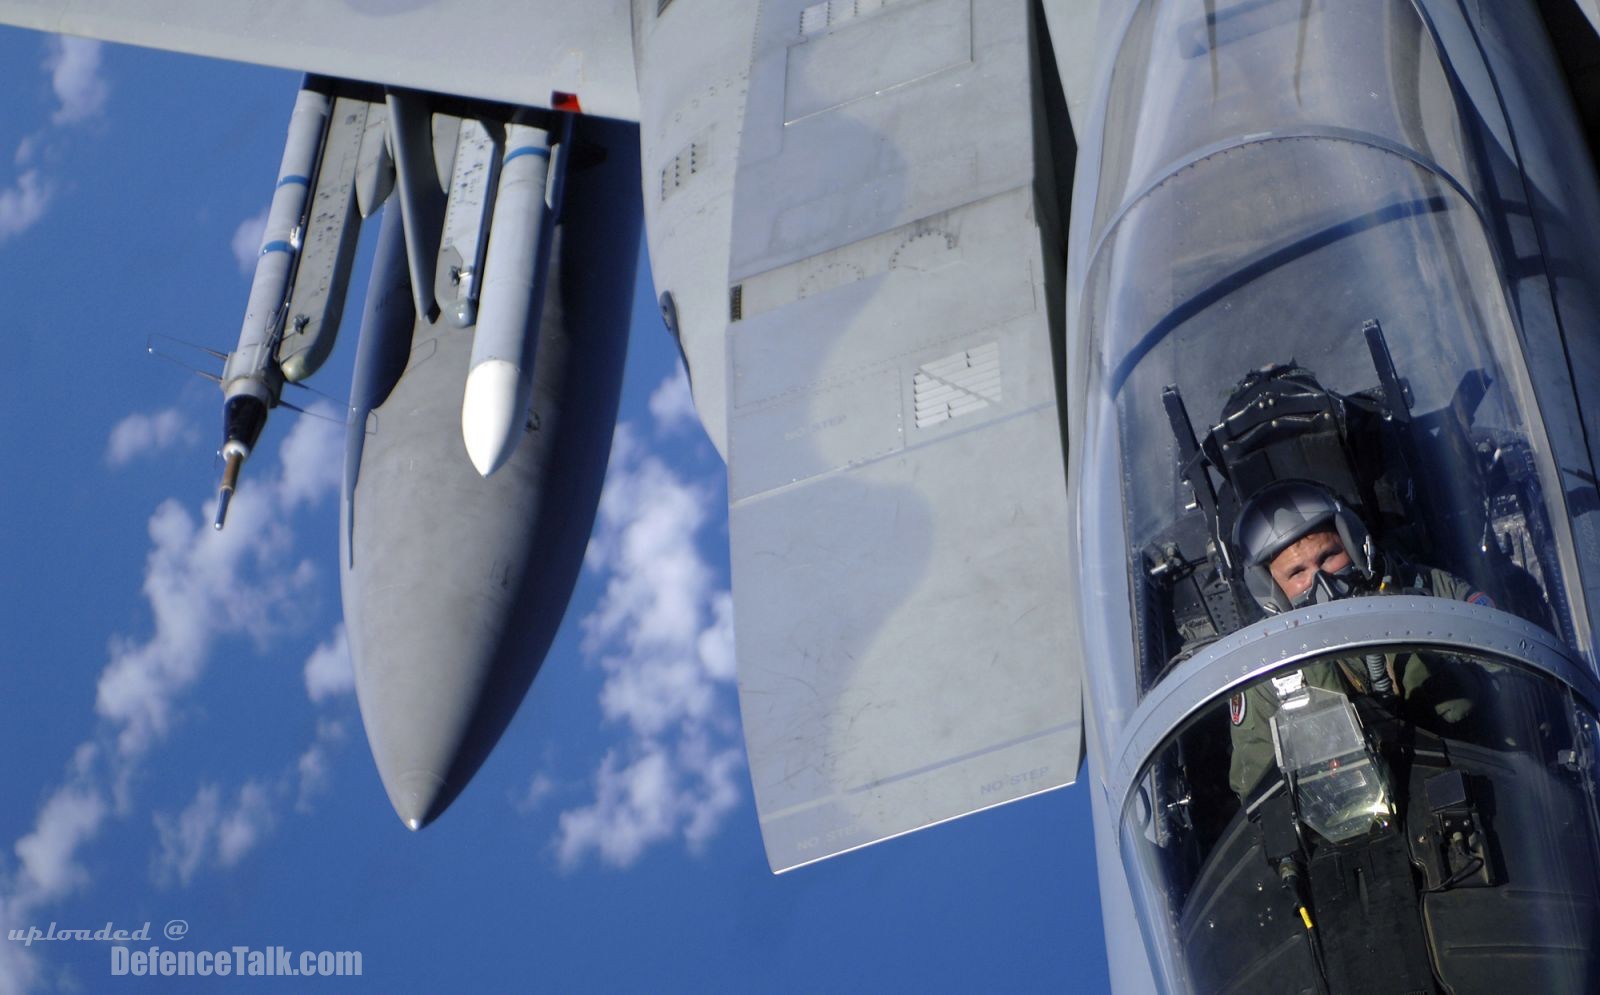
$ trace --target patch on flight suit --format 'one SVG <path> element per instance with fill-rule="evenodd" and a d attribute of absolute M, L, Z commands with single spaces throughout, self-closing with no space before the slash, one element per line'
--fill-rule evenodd
<path fill-rule="evenodd" d="M 1485 593 L 1480 591 L 1472 591 L 1465 600 L 1469 603 L 1479 605 L 1496 608 L 1497 606 L 1491 597 Z"/>
<path fill-rule="evenodd" d="M 1246 713 L 1246 700 L 1244 692 L 1237 692 L 1231 696 L 1229 704 L 1230 708 L 1230 720 L 1235 727 L 1243 723 Z"/>

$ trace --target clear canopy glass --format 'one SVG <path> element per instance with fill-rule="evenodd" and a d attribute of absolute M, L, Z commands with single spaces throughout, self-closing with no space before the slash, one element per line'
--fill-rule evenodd
<path fill-rule="evenodd" d="M 1410 3 L 1362 0 L 1343 5 L 1225 3 L 1208 19 L 1192 4 L 1147 2 L 1135 17 L 1113 73 L 1111 111 L 1139 124 L 1108 133 L 1081 316 L 1093 348 L 1083 495 L 1087 521 L 1122 526 L 1140 694 L 1208 642 L 1273 610 L 1246 591 L 1234 530 L 1241 505 L 1276 479 L 1307 479 L 1329 490 L 1363 525 L 1382 561 L 1366 592 L 1403 590 L 1485 601 L 1524 617 L 1578 645 L 1583 639 L 1565 574 L 1574 557 L 1564 504 L 1490 234 L 1474 200 L 1469 138 L 1459 133 L 1450 82 L 1416 10 Z M 1279 415 L 1284 392 L 1241 401 L 1273 366 L 1303 389 Z"/>
<path fill-rule="evenodd" d="M 1395 644 L 1303 661 L 1209 703 L 1161 745 L 1136 781 L 1122 815 L 1121 847 L 1154 962 L 1172 989 L 1197 992 L 1408 991 L 1579 993 L 1600 990 L 1600 847 L 1593 785 L 1595 720 L 1591 710 L 1558 681 L 1494 654 Z M 1401 691 L 1387 699 L 1365 692 L 1364 656 L 1379 654 Z"/>

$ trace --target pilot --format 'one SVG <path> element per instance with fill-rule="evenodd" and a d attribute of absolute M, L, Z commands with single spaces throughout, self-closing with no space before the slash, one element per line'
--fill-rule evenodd
<path fill-rule="evenodd" d="M 1326 487 L 1307 481 L 1290 480 L 1270 484 L 1244 505 L 1235 524 L 1233 547 L 1241 560 L 1247 589 L 1269 615 L 1348 597 L 1387 593 L 1429 595 L 1491 605 L 1493 600 L 1443 569 L 1409 567 L 1393 558 L 1381 559 L 1363 522 Z M 1242 800 L 1276 764 L 1270 721 L 1278 709 L 1278 688 L 1300 683 L 1348 694 L 1390 693 L 1404 702 L 1408 713 L 1426 708 L 1447 724 L 1460 722 L 1471 712 L 1471 702 L 1433 674 L 1418 654 L 1390 654 L 1382 658 L 1323 661 L 1260 683 L 1232 696 L 1229 711 L 1233 747 L 1229 783 Z"/>

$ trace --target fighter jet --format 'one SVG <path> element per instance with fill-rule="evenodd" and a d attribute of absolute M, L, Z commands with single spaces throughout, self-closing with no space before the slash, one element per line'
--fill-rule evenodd
<path fill-rule="evenodd" d="M 382 214 L 351 394 L 340 538 L 343 595 L 364 724 L 390 802 L 412 830 L 437 818 L 473 777 L 529 688 L 565 609 L 597 502 L 616 408 L 634 246 L 642 220 L 664 323 L 680 345 L 703 426 L 727 464 L 741 714 L 764 842 L 776 872 L 1077 781 L 1090 793 L 1112 980 L 1125 992 L 1592 991 L 1600 986 L 1600 818 L 1595 779 L 1600 602 L 1600 252 L 1594 157 L 1600 12 L 1591 0 L 1104 0 L 623 0 L 496 9 L 466 0 L 349 1 L 296 19 L 244 2 L 0 0 L 0 22 L 303 69 L 243 327 L 225 366 L 219 527 L 284 384 L 308 378 L 331 350 L 361 221 Z"/>

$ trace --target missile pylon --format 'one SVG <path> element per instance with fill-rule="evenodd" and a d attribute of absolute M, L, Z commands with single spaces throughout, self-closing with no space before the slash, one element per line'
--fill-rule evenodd
<path fill-rule="evenodd" d="M 531 401 L 535 356 L 555 210 L 559 203 L 562 149 L 558 144 L 554 166 L 548 132 L 525 124 L 507 124 L 505 151 L 493 210 L 479 306 L 461 413 L 463 439 L 471 462 L 481 475 L 488 478 L 511 456 L 523 434 Z"/>

